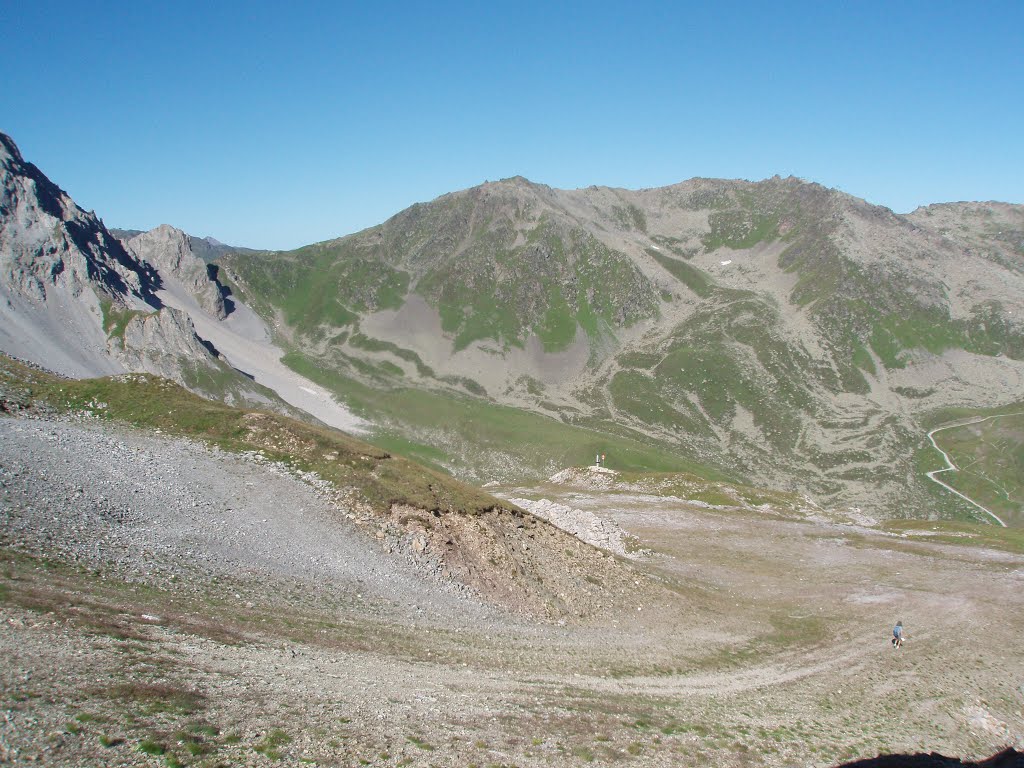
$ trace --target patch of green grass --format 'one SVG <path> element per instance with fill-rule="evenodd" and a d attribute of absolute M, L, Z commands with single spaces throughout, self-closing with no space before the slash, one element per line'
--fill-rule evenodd
<path fill-rule="evenodd" d="M 123 340 L 125 331 L 128 324 L 133 318 L 145 315 L 145 312 L 134 310 L 116 305 L 109 299 L 100 299 L 103 327 L 109 338 L 117 338 Z"/>
<path fill-rule="evenodd" d="M 957 483 L 957 478 L 965 469 L 972 477 L 968 478 L 968 487 L 993 502 L 992 510 L 1014 528 L 1023 525 L 1020 506 L 1014 507 L 1020 493 L 1009 489 L 1018 485 L 1020 458 L 1016 448 L 1020 425 L 1015 415 L 1024 411 L 1024 401 L 990 409 L 945 408 L 926 414 L 921 420 L 921 435 L 913 455 L 914 472 L 919 479 L 919 487 L 928 499 L 929 517 L 949 521 L 976 522 L 994 526 L 992 518 L 935 483 L 923 477 L 926 472 L 943 469 L 946 465 L 941 456 L 922 435 L 933 428 L 999 415 L 997 423 L 1009 416 L 1009 434 L 996 437 L 991 443 L 986 434 L 991 424 L 986 421 L 978 425 L 937 432 L 935 437 L 941 446 L 945 435 L 953 432 L 954 440 L 950 447 L 958 452 L 954 461 L 961 472 L 943 472 L 937 476 L 944 482 L 966 493 Z M 1003 433 L 1000 427 L 995 433 Z M 1007 492 L 1011 502 L 1007 504 Z M 984 500 L 978 502 L 986 506 Z"/>
<path fill-rule="evenodd" d="M 534 329 L 546 352 L 552 353 L 560 351 L 568 347 L 576 339 L 577 323 L 573 312 L 558 285 L 552 284 L 549 290 L 548 306 L 541 322 Z"/>
<path fill-rule="evenodd" d="M 176 733 L 175 738 L 191 756 L 195 757 L 211 753 L 217 747 L 207 739 L 214 739 L 219 733 L 219 729 L 207 723 L 198 722 L 189 724 L 186 729 Z"/>
<path fill-rule="evenodd" d="M 914 534 L 923 533 L 922 541 L 935 542 L 952 545 L 975 547 L 980 546 L 1024 555 L 1024 528 L 1001 528 L 988 522 L 977 522 L 958 520 L 916 520 L 904 519 L 886 521 L 885 529 L 893 532 Z"/>
<path fill-rule="evenodd" d="M 888 369 L 904 368 L 905 362 L 903 354 L 904 350 L 921 349 L 937 354 L 952 348 L 964 348 L 969 346 L 966 331 L 940 310 L 917 309 L 881 317 L 875 322 L 870 339 L 871 346 Z"/>
<path fill-rule="evenodd" d="M 778 611 L 769 616 L 770 629 L 740 643 L 725 647 L 700 659 L 698 667 L 719 670 L 746 666 L 772 654 L 799 647 L 805 650 L 822 644 L 828 636 L 827 630 L 832 620 L 824 615 L 793 616 L 786 611 Z M 706 736 L 709 732 L 699 723 L 671 727 L 693 730 Z"/>
<path fill-rule="evenodd" d="M 157 756 L 165 754 L 166 750 L 166 745 L 148 738 L 141 741 L 138 746 L 138 750 L 145 754 Z"/>
<path fill-rule="evenodd" d="M 188 358 L 182 357 L 177 361 L 183 383 L 191 390 L 201 392 L 217 399 L 223 399 L 226 393 L 237 392 L 239 383 L 239 373 L 228 365 L 219 360 L 214 361 L 212 365 L 200 364 Z M 265 392 L 269 391 L 253 382 L 252 386 Z"/>
<path fill-rule="evenodd" d="M 358 412 L 375 414 L 379 422 L 397 425 L 368 438 L 374 443 L 398 450 L 406 444 L 413 455 L 478 476 L 487 476 L 489 469 L 473 467 L 478 458 L 499 455 L 513 456 L 521 469 L 519 476 L 542 476 L 552 464 L 559 466 L 590 465 L 596 453 L 606 453 L 611 468 L 627 470 L 684 471 L 724 479 L 722 473 L 681 456 L 665 446 L 573 425 L 533 413 L 472 399 L 410 389 L 383 390 L 364 386 L 334 371 L 326 370 L 309 358 L 293 351 L 282 360 L 293 369 L 337 394 Z M 422 432 L 436 436 L 439 429 L 445 433 L 444 458 L 414 437 Z"/>
<path fill-rule="evenodd" d="M 852 357 L 852 362 L 855 367 L 876 376 L 877 372 L 874 360 L 863 344 L 855 344 L 853 348 Z"/>
<path fill-rule="evenodd" d="M 423 751 L 434 751 L 436 748 L 420 736 L 416 735 L 407 736 L 407 741 Z"/>
<path fill-rule="evenodd" d="M 486 397 L 488 392 L 477 382 L 467 377 L 455 376 L 443 376 L 440 380 L 444 382 L 461 388 L 473 395 L 480 397 Z"/>
<path fill-rule="evenodd" d="M 711 231 L 701 239 L 707 253 L 724 246 L 738 250 L 751 248 L 761 242 L 770 242 L 778 237 L 779 217 L 772 213 L 760 213 L 742 209 L 714 211 L 709 217 Z"/>
<path fill-rule="evenodd" d="M 801 495 L 733 482 L 722 482 L 684 473 L 656 472 L 622 472 L 617 481 L 629 486 L 642 488 L 644 494 L 696 501 L 718 506 L 756 508 L 760 516 L 770 512 L 781 516 L 797 514 L 806 505 Z M 763 507 L 771 508 L 764 511 Z"/>
<path fill-rule="evenodd" d="M 312 333 L 322 325 L 340 328 L 354 324 L 359 312 L 399 307 L 409 287 L 410 274 L 385 263 L 380 257 L 379 248 L 364 248 L 355 236 L 308 246 L 289 252 L 257 252 L 232 254 L 223 260 L 223 271 L 247 300 L 265 308 L 271 306 L 281 308 L 288 323 L 303 333 Z"/>
<path fill-rule="evenodd" d="M 380 433 L 372 437 L 373 445 L 390 453 L 398 454 L 438 471 L 444 472 L 447 453 L 431 445 L 414 441 L 393 433 Z"/>
<path fill-rule="evenodd" d="M 636 368 L 646 370 L 652 369 L 662 360 L 663 355 L 657 353 L 637 351 L 636 350 L 619 355 L 616 359 L 620 366 L 624 368 Z"/>
<path fill-rule="evenodd" d="M 717 489 L 711 488 L 689 493 L 689 498 L 693 500 L 698 501 L 714 506 L 733 506 L 737 504 L 736 498 Z"/>
<path fill-rule="evenodd" d="M 636 205 L 629 204 L 624 206 L 614 205 L 611 210 L 613 218 L 620 226 L 628 231 L 637 231 L 643 233 L 647 233 L 647 222 L 645 214 Z"/>
<path fill-rule="evenodd" d="M 426 378 L 435 378 L 435 372 L 429 366 L 425 365 L 419 355 L 411 350 L 405 349 L 393 343 L 365 336 L 361 333 L 354 333 L 349 339 L 349 344 L 356 348 L 374 352 L 387 352 L 404 361 L 414 364 L 419 375 Z"/>
<path fill-rule="evenodd" d="M 627 370 L 616 373 L 609 384 L 608 391 L 615 408 L 633 417 L 643 424 L 659 426 L 692 434 L 707 433 L 707 428 L 701 416 L 690 403 L 682 400 L 670 400 L 664 395 L 665 391 L 656 377 L 642 374 L 635 371 Z"/>
<path fill-rule="evenodd" d="M 122 702 L 137 704 L 145 714 L 168 713 L 178 715 L 186 715 L 194 713 L 202 706 L 205 697 L 199 692 L 163 683 L 151 683 L 133 682 L 117 684 L 109 690 L 108 695 Z"/>
<path fill-rule="evenodd" d="M 645 251 L 671 274 L 682 282 L 696 294 L 702 298 L 711 295 L 714 285 L 713 281 L 709 275 L 701 270 L 685 262 L 671 258 L 657 250 L 649 248 Z"/>
<path fill-rule="evenodd" d="M 266 734 L 260 742 L 253 746 L 253 750 L 273 760 L 278 760 L 282 759 L 283 755 L 280 748 L 288 744 L 292 741 L 292 737 L 283 730 L 279 728 L 275 728 Z"/>
<path fill-rule="evenodd" d="M 1009 525 L 1024 526 L 1024 402 L 1019 407 L 1019 414 L 981 416 L 985 421 L 941 430 L 935 433 L 934 440 L 949 456 L 957 471 L 942 472 L 939 477 L 946 483 L 996 514 Z M 941 457 L 934 455 L 933 469 L 942 468 Z"/>
<path fill-rule="evenodd" d="M 571 752 L 573 756 L 587 763 L 593 762 L 595 759 L 595 755 L 593 751 L 590 747 L 583 745 L 572 747 Z"/>

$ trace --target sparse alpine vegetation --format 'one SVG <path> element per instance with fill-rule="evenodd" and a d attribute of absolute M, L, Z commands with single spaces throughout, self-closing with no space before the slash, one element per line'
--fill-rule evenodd
<path fill-rule="evenodd" d="M 376 426 L 372 442 L 473 482 L 534 480 L 606 452 L 619 469 L 686 471 L 810 494 L 821 503 L 870 509 L 878 517 L 972 516 L 959 503 L 936 496 L 919 467 L 924 422 L 947 408 L 989 408 L 1016 401 L 1024 385 L 1024 209 L 999 203 L 936 205 L 902 216 L 837 191 L 789 177 L 755 182 L 696 179 L 666 188 L 558 190 L 513 177 L 412 206 L 364 232 L 286 252 L 235 252 L 208 266 L 192 247 L 201 242 L 170 226 L 134 236 L 126 247 L 39 172 L 3 136 L 4 192 L 26 210 L 7 230 L 0 310 L 20 332 L 2 338 L 5 350 L 76 376 L 131 370 L 167 375 L 200 395 L 294 412 L 258 382 L 280 358 Z M 326 402 L 322 393 L 279 369 L 270 377 L 313 410 Z M 250 337 L 238 337 L 227 314 L 237 302 L 261 313 L 265 327 L 242 308 Z M 219 354 L 213 336 L 237 352 L 241 372 Z M 343 408 L 325 405 L 321 417 L 334 419 Z M 257 340 L 273 332 L 278 350 Z"/>
<path fill-rule="evenodd" d="M 405 443 L 435 463 L 476 481 L 489 479 L 477 448 L 496 447 L 465 420 L 441 415 L 475 409 L 464 398 L 534 412 L 607 438 L 649 441 L 662 459 L 812 494 L 823 501 L 864 506 L 885 517 L 928 505 L 931 514 L 962 515 L 966 512 L 935 500 L 914 466 L 927 414 L 954 404 L 948 384 L 968 382 L 959 405 L 1007 399 L 1024 379 L 1024 257 L 1010 232 L 1024 230 L 1024 210 L 998 205 L 991 216 L 953 208 L 902 216 L 833 190 L 791 178 L 751 183 L 700 179 L 654 190 L 554 190 L 516 177 L 418 204 L 368 231 L 287 254 L 235 255 L 223 265 L 243 296 L 269 316 L 280 311 L 289 363 L 377 421 L 393 446 Z M 561 450 L 509 433 L 500 441 L 502 453 L 535 457 L 508 472 L 538 477 L 551 468 L 586 461 L 591 439 L 567 463 Z M 986 370 L 1008 383 L 997 392 L 981 385 Z M 422 414 L 412 402 L 432 399 L 437 406 Z"/>

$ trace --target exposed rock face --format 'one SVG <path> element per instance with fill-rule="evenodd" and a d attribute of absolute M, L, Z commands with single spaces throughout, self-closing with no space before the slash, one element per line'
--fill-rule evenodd
<path fill-rule="evenodd" d="M 267 395 L 223 362 L 211 346 L 198 337 L 187 314 L 163 306 L 155 292 L 165 286 L 160 272 L 191 295 L 213 316 L 224 317 L 224 304 L 217 284 L 208 278 L 205 264 L 191 253 L 188 235 L 167 226 L 139 236 L 133 248 L 126 248 L 93 213 L 85 212 L 35 166 L 25 162 L 12 139 L 0 133 L 0 167 L 3 173 L 0 194 L 0 350 L 67 376 L 84 377 L 130 372 L 147 372 L 165 376 L 202 395 L 267 402 Z"/>
<path fill-rule="evenodd" d="M 164 224 L 152 230 L 133 237 L 125 242 L 126 249 L 140 260 L 147 262 L 158 270 L 164 284 L 176 282 L 195 299 L 201 308 L 218 319 L 224 319 L 227 314 L 221 288 L 209 275 L 206 263 L 196 255 L 193 249 L 193 238 L 177 228 Z"/>
<path fill-rule="evenodd" d="M 24 162 L 14 142 L 7 135 L 0 134 L 0 167 L 3 173 L 0 195 L 0 274 L 7 289 L 13 289 L 30 298 L 45 300 L 49 286 L 64 284 L 74 297 L 80 295 L 88 283 L 113 299 L 129 296 L 157 307 L 153 293 L 158 284 L 153 270 L 130 255 L 108 231 L 94 213 L 84 211 L 32 164 Z"/>
<path fill-rule="evenodd" d="M 251 375 L 235 369 L 228 357 L 238 360 L 239 348 L 223 355 L 199 334 L 218 330 L 216 338 L 236 341 L 236 346 L 255 355 L 257 370 L 266 356 L 273 364 L 281 354 L 278 349 L 249 351 L 254 315 L 231 314 L 232 328 L 220 328 L 230 306 L 219 286 L 194 248 L 206 255 L 234 250 L 211 239 L 198 240 L 166 224 L 148 233 L 117 230 L 130 244 L 112 234 L 94 214 L 83 211 L 35 166 L 25 162 L 12 139 L 0 133 L 0 351 L 68 377 L 80 378 L 144 371 L 169 378 L 201 396 L 234 404 L 276 409 L 300 418 L 304 415 Z M 283 379 L 293 393 L 311 394 L 321 412 L 335 417 L 339 407 L 323 406 L 321 397 L 308 386 Z M 346 411 L 331 423 L 351 421 Z M 281 385 L 282 377 L 269 376 L 271 384 Z M 243 355 L 244 364 L 254 360 Z"/>
<path fill-rule="evenodd" d="M 216 367 L 216 358 L 212 350 L 196 335 L 192 322 L 184 312 L 168 307 L 154 313 L 135 316 L 125 326 L 123 337 L 110 338 L 109 347 L 112 355 L 118 358 L 127 369 L 136 372 L 146 372 L 174 380 L 187 386 L 187 378 L 181 377 L 184 369 Z"/>
<path fill-rule="evenodd" d="M 154 295 L 159 279 L 154 270 L 126 251 L 93 213 L 85 212 L 33 165 L 24 161 L 12 139 L 0 133 L 0 167 L 2 174 L 0 197 L 0 349 L 75 377 L 120 372 L 124 367 L 107 355 L 106 335 L 103 328 L 103 303 L 150 312 L 161 305 Z"/>

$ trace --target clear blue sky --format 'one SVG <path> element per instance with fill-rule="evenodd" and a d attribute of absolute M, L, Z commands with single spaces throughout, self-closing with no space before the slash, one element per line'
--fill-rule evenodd
<path fill-rule="evenodd" d="M 667 185 L 695 176 L 757 179 L 791 174 L 833 186 L 900 212 L 931 202 L 974 199 L 1024 202 L 1024 2 L 591 3 L 499 2 L 149 3 L 9 2 L 0 10 L 0 130 L 11 134 L 26 157 L 110 226 L 145 229 L 165 222 L 236 245 L 284 249 L 345 234 L 382 221 L 408 205 L 481 182 L 519 174 L 554 187 L 573 188 L 596 184 L 634 188 Z"/>

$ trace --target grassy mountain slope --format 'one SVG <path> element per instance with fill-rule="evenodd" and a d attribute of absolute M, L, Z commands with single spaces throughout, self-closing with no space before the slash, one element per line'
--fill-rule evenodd
<path fill-rule="evenodd" d="M 517 178 L 487 184 L 414 206 L 375 228 L 292 252 L 232 255 L 222 265 L 234 288 L 268 316 L 277 317 L 293 363 L 383 417 L 390 432 L 436 451 L 435 462 L 474 479 L 483 478 L 474 448 L 494 450 L 471 420 L 450 419 L 437 403 L 475 400 L 551 416 L 563 425 L 650 442 L 662 463 L 669 456 L 735 476 L 894 516 L 934 502 L 915 464 L 923 414 L 951 406 L 984 407 L 1009 401 L 1024 383 L 1024 258 L 1016 235 L 1019 207 L 998 205 L 988 218 L 977 207 L 901 216 L 840 192 L 791 178 L 751 182 L 697 179 L 670 187 L 635 191 L 600 188 L 559 191 Z M 502 435 L 503 451 L 533 457 L 512 470 L 533 473 L 567 458 L 559 440 L 535 440 L 526 426 Z M 409 398 L 395 393 L 368 400 L 359 390 L 430 393 L 434 404 L 396 409 L 382 404 Z M 960 228 L 956 237 L 949 234 L 951 216 Z"/>
<path fill-rule="evenodd" d="M 369 438 L 373 443 L 443 469 L 454 470 L 474 482 L 513 481 L 517 478 L 545 476 L 566 466 L 591 464 L 596 454 L 605 454 L 617 468 L 693 473 L 712 479 L 724 479 L 728 476 L 716 468 L 686 459 L 665 442 L 652 442 L 641 433 L 620 429 L 613 431 L 568 424 L 547 415 L 490 402 L 485 399 L 411 387 L 381 388 L 367 386 L 319 364 L 316 360 L 293 351 L 284 360 L 293 369 L 333 391 L 344 393 L 348 404 L 364 415 L 372 415 L 378 425 L 377 433 Z"/>
<path fill-rule="evenodd" d="M 956 410 L 934 414 L 931 421 L 938 430 L 934 434 L 935 443 L 945 452 L 956 469 L 939 475 L 941 480 L 991 511 L 1011 527 L 1024 527 L 1024 402 L 1018 402 L 999 408 L 974 412 Z M 946 465 L 933 450 L 923 455 L 929 470 L 941 469 Z"/>
<path fill-rule="evenodd" d="M 431 204 L 414 206 L 383 224 L 353 236 L 306 247 L 292 252 L 230 258 L 225 264 L 258 297 L 283 310 L 286 321 L 296 329 L 312 335 L 353 324 L 363 313 L 400 308 L 409 289 L 424 297 L 439 313 L 444 333 L 452 336 L 456 352 L 476 341 L 489 340 L 503 346 L 522 346 L 528 334 L 536 334 L 548 350 L 562 349 L 575 339 L 578 326 L 592 338 L 609 328 L 655 315 L 657 296 L 628 257 L 607 247 L 586 229 L 551 213 L 544 204 L 542 191 L 524 181 L 513 180 L 511 194 L 485 187 L 443 197 Z"/>

